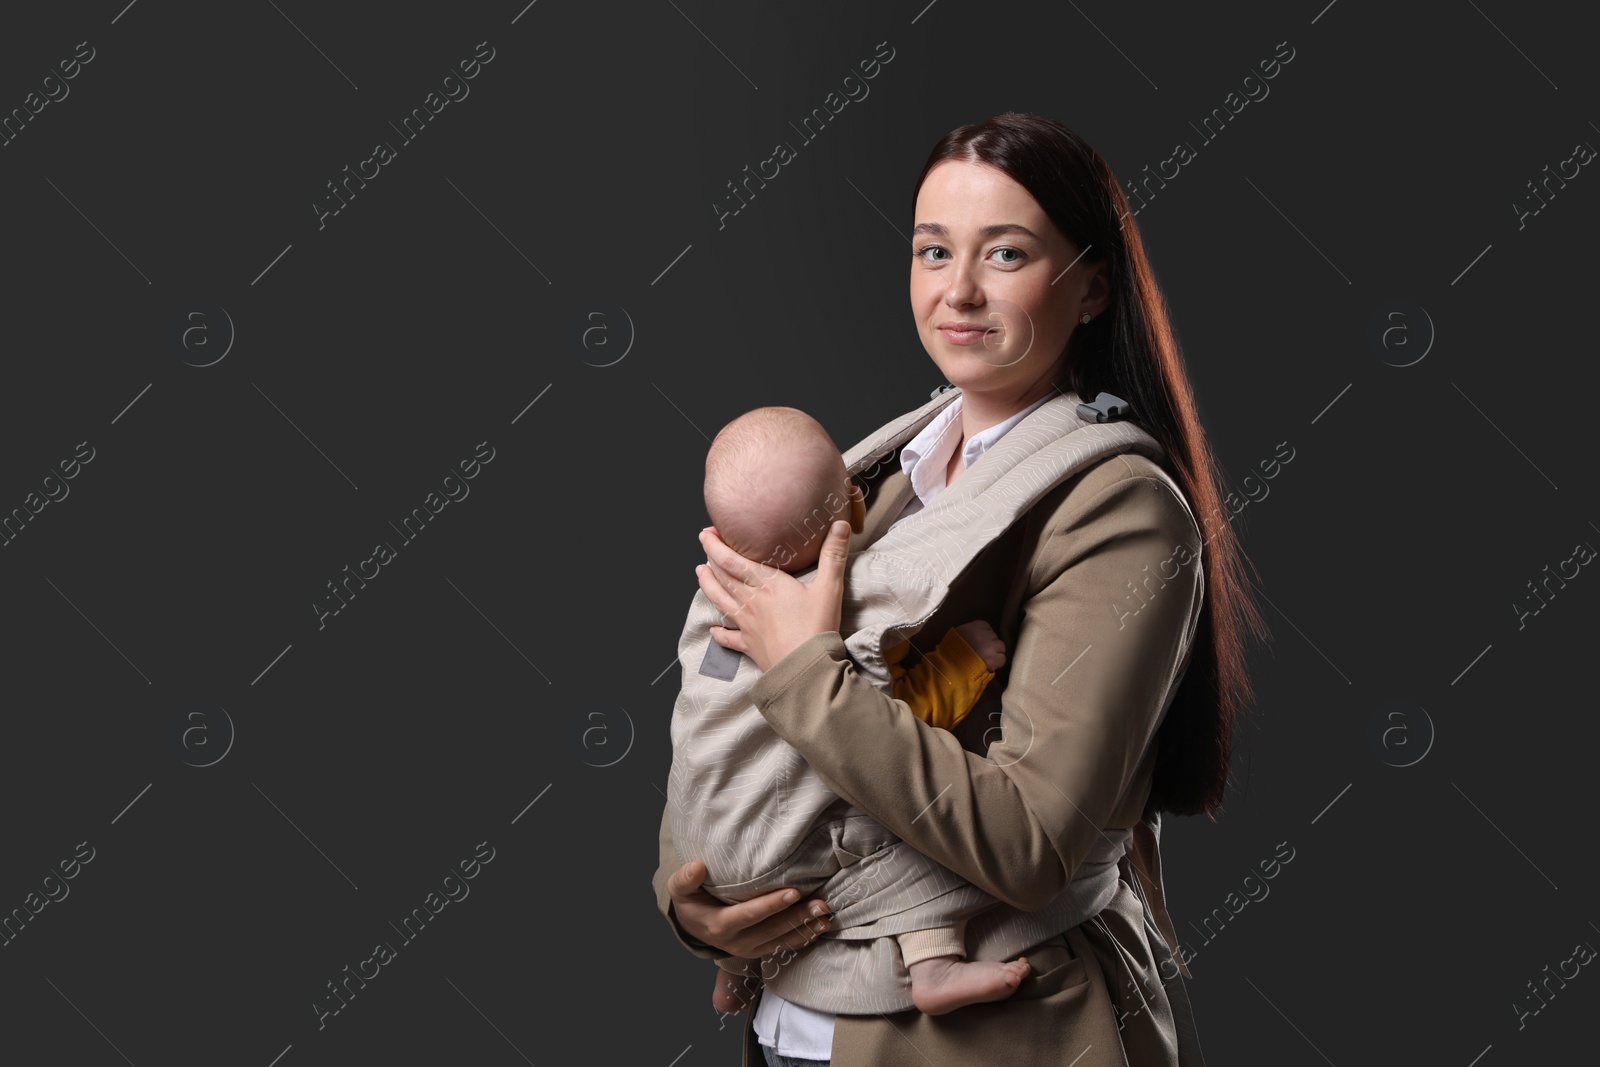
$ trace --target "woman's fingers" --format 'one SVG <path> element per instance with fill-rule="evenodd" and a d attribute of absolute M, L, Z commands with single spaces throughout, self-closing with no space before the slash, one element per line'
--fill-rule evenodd
<path fill-rule="evenodd" d="M 831 524 L 820 551 L 816 574 L 809 591 L 811 595 L 825 597 L 825 603 L 819 604 L 820 618 L 825 628 L 837 629 L 840 622 L 851 529 L 848 523 L 841 520 Z"/>
<path fill-rule="evenodd" d="M 731 595 L 712 567 L 706 564 L 696 566 L 696 576 L 701 589 L 715 608 L 725 616 L 734 616 L 742 605 Z"/>
<path fill-rule="evenodd" d="M 724 648 L 746 655 L 750 655 L 750 649 L 742 633 L 737 629 L 719 626 L 712 626 L 711 633 L 713 640 Z"/>
<path fill-rule="evenodd" d="M 677 902 L 685 902 L 692 899 L 701 891 L 701 887 L 707 875 L 707 870 L 703 862 L 697 859 L 686 862 L 670 875 L 666 883 L 669 895 Z"/>
<path fill-rule="evenodd" d="M 699 538 L 708 560 L 720 573 L 735 581 L 751 585 L 758 584 L 760 576 L 751 562 L 727 546 L 717 535 L 713 529 L 709 528 L 702 531 Z"/>
<path fill-rule="evenodd" d="M 784 899 L 789 890 L 777 890 L 741 903 L 722 907 L 710 922 L 726 943 L 723 949 L 741 957 L 759 958 L 783 948 L 796 949 L 815 939 L 829 925 L 813 913 L 826 910 L 821 901 L 809 900 L 788 905 Z"/>
<path fill-rule="evenodd" d="M 741 935 L 746 947 L 738 954 L 750 958 L 762 958 L 783 950 L 797 950 L 812 942 L 830 927 L 828 920 L 816 916 L 814 912 L 822 908 L 821 901 L 802 901 L 747 927 Z"/>
<path fill-rule="evenodd" d="M 756 928 L 759 932 L 765 932 L 771 924 L 776 924 L 776 935 L 752 949 L 751 955 L 757 958 L 766 957 L 783 950 L 798 950 L 811 943 L 829 929 L 831 924 L 825 919 L 813 917 L 807 905 L 796 905 Z"/>
<path fill-rule="evenodd" d="M 696 568 L 697 578 L 702 590 L 715 608 L 727 620 L 737 616 L 741 607 L 712 574 L 712 568 L 705 564 Z M 724 647 L 748 655 L 750 650 L 745 641 L 745 636 L 735 627 L 713 625 L 711 630 L 712 639 Z"/>
<path fill-rule="evenodd" d="M 728 921 L 744 928 L 750 928 L 772 920 L 783 920 L 787 916 L 791 923 L 797 922 L 807 914 L 808 907 L 814 906 L 826 910 L 821 901 L 801 901 L 797 904 L 798 894 L 792 889 L 783 888 L 775 890 L 728 907 Z"/>
<path fill-rule="evenodd" d="M 827 912 L 825 904 L 819 900 L 807 900 L 792 903 L 790 898 L 798 895 L 791 889 L 779 889 L 730 907 L 728 917 L 730 922 L 739 924 L 750 938 L 760 937 L 762 944 L 790 937 L 809 920 L 816 919 Z"/>
<path fill-rule="evenodd" d="M 701 886 L 708 873 L 702 861 L 692 860 L 683 864 L 668 877 L 667 888 L 678 923 L 691 937 L 722 951 L 737 954 L 742 946 L 729 940 L 720 916 L 728 907 L 712 896 Z"/>
<path fill-rule="evenodd" d="M 741 957 L 758 958 L 783 948 L 797 949 L 815 939 L 829 925 L 814 914 L 825 913 L 825 905 L 820 900 L 806 900 L 791 904 L 787 898 L 794 891 L 781 889 L 730 906 L 713 897 L 701 886 L 708 873 L 702 861 L 690 860 L 668 876 L 667 886 L 679 924 L 692 937 L 722 951 Z"/>

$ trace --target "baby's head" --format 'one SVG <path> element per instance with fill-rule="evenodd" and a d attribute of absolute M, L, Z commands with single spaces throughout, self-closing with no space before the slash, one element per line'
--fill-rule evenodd
<path fill-rule="evenodd" d="M 848 476 L 840 452 L 822 425 L 796 408 L 776 406 L 756 409 L 732 421 L 720 431 L 707 454 L 704 498 L 708 514 L 722 541 L 745 557 L 791 572 L 811 567 L 819 557 L 821 545 L 834 521 L 845 519 L 859 533 L 864 522 L 864 500 Z"/>

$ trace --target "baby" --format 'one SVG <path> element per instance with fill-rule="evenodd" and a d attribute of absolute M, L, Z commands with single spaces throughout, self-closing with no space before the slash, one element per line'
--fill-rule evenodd
<path fill-rule="evenodd" d="M 707 511 L 720 540 L 744 556 L 794 574 L 815 565 L 831 522 L 846 517 L 857 534 L 864 528 L 865 500 L 849 478 L 841 454 L 824 428 L 807 414 L 790 407 L 765 407 L 749 412 L 723 427 L 707 454 L 704 493 Z M 948 631 L 936 647 L 908 669 L 900 665 L 911 645 L 905 641 L 886 651 L 895 697 L 907 703 L 914 714 L 936 728 L 953 729 L 966 716 L 1005 659 L 1004 644 L 988 623 L 974 620 Z M 1031 970 L 1025 958 L 1006 962 L 965 960 L 964 921 L 895 936 L 910 977 L 914 1005 L 926 1014 L 943 1014 L 965 1005 L 1008 998 Z M 738 1012 L 748 1003 L 741 990 L 750 980 L 732 959 L 718 977 L 712 1001 L 720 1012 Z"/>

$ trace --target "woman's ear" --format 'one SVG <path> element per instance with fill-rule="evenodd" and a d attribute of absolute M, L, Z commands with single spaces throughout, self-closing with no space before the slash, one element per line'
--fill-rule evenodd
<path fill-rule="evenodd" d="M 857 534 L 861 533 L 864 528 L 866 509 L 864 495 L 859 485 L 852 478 L 849 482 L 850 514 L 849 519 L 852 531 Z"/>
<path fill-rule="evenodd" d="M 1102 261 L 1095 265 L 1085 296 L 1084 307 L 1096 318 L 1103 314 L 1109 305 L 1111 292 L 1106 263 Z"/>

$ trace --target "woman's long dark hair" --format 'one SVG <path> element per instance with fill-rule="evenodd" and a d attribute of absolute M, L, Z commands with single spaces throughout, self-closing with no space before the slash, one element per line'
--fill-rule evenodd
<path fill-rule="evenodd" d="M 1161 812 L 1212 815 L 1225 798 L 1236 722 L 1253 697 L 1245 655 L 1246 639 L 1265 635 L 1264 623 L 1251 597 L 1243 552 L 1223 506 L 1225 482 L 1208 446 L 1160 288 L 1149 265 L 1127 199 L 1106 161 L 1077 135 L 1055 120 L 1030 114 L 1008 113 L 950 131 L 934 148 L 917 181 L 916 192 L 935 165 L 948 160 L 978 162 L 997 168 L 1029 192 L 1058 228 L 1083 253 L 1081 264 L 1104 263 L 1111 292 L 1106 312 L 1074 330 L 1066 350 L 1064 379 L 1057 383 L 1089 401 L 1102 389 L 1130 402 L 1134 419 L 1159 442 L 1166 454 L 1165 467 L 1182 488 L 1200 525 L 1204 547 L 1205 597 L 1189 665 L 1157 737 L 1157 758 L 1150 804 Z"/>

